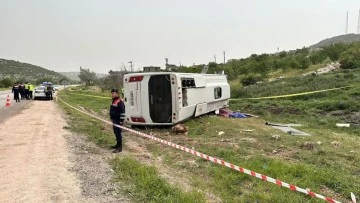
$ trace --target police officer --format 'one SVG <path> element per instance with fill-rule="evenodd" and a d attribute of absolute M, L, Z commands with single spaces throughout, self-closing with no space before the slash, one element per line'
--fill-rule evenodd
<path fill-rule="evenodd" d="M 24 86 L 25 86 L 25 97 L 28 101 L 29 97 L 29 82 L 26 82 Z"/>
<path fill-rule="evenodd" d="M 45 89 L 46 95 L 47 100 L 53 100 L 53 89 L 51 85 L 52 84 L 48 84 Z"/>
<path fill-rule="evenodd" d="M 33 85 L 29 83 L 28 86 L 29 84 L 29 99 L 32 99 L 33 98 L 33 94 L 34 86 Z"/>
<path fill-rule="evenodd" d="M 20 91 L 20 87 L 18 82 L 16 82 L 13 87 L 12 90 L 13 95 L 14 93 L 14 99 L 16 102 L 20 102 L 19 95 Z"/>
<path fill-rule="evenodd" d="M 22 82 L 21 84 L 19 84 L 20 93 L 21 99 L 21 100 L 25 99 L 25 86 Z"/>
<path fill-rule="evenodd" d="M 124 118 L 125 112 L 125 107 L 124 103 L 119 96 L 119 92 L 117 89 L 113 89 L 111 92 L 112 99 L 112 103 L 110 107 L 110 111 L 109 113 L 111 121 L 112 119 L 113 124 L 121 125 L 123 125 Z M 117 127 L 114 125 L 113 128 L 113 129 L 116 139 L 117 144 L 114 146 L 111 147 L 115 150 L 113 150 L 113 153 L 117 153 L 122 151 L 122 132 L 121 128 Z"/>

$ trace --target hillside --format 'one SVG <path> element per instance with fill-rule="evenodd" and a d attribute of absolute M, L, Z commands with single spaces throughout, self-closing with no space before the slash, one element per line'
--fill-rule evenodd
<path fill-rule="evenodd" d="M 58 72 L 61 74 L 74 81 L 80 81 L 80 78 L 77 76 L 81 73 L 79 72 Z M 106 74 L 96 73 L 97 78 L 103 78 L 107 76 L 109 74 Z"/>
<path fill-rule="evenodd" d="M 51 71 L 46 69 L 39 66 L 12 60 L 0 59 L 0 79 L 8 77 L 14 80 L 19 80 L 35 81 L 42 78 L 46 78 L 51 79 L 54 81 L 58 81 L 63 78 L 64 78 L 64 75 L 62 75 L 54 71 Z"/>
<path fill-rule="evenodd" d="M 315 44 L 308 47 L 308 48 L 313 49 L 322 47 L 327 46 L 332 44 L 341 43 L 349 44 L 350 43 L 360 41 L 360 34 L 347 34 L 345 35 L 341 35 L 325 39 Z"/>

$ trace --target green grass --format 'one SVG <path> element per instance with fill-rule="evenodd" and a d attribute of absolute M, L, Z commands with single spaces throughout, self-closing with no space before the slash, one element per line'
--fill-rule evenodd
<path fill-rule="evenodd" d="M 289 98 L 261 100 L 240 100 L 230 102 L 230 108 L 234 110 L 259 115 L 259 118 L 237 119 L 231 119 L 214 116 L 205 116 L 189 120 L 183 124 L 189 127 L 189 135 L 167 135 L 171 128 L 151 129 L 156 136 L 219 158 L 237 165 L 304 188 L 309 188 L 314 192 L 334 198 L 340 201 L 349 201 L 351 192 L 358 196 L 360 185 L 360 172 L 359 168 L 360 158 L 360 144 L 359 128 L 336 128 L 335 123 L 349 121 L 360 122 L 358 113 L 360 108 L 360 86 L 355 86 L 350 88 L 322 93 Z M 204 195 L 205 201 L 216 199 L 223 202 L 322 202 L 322 201 L 258 179 L 209 162 L 175 149 L 141 138 L 125 133 L 125 149 L 132 158 L 118 159 L 112 163 L 118 174 L 117 180 L 127 182 L 127 178 L 120 174 L 125 174 L 130 177 L 131 187 L 126 189 L 131 195 L 134 201 L 168 201 L 171 196 L 170 202 L 183 201 L 188 197 L 192 201 L 193 195 L 200 199 Z M 238 98 L 254 97 L 287 94 L 358 84 L 360 77 L 360 70 L 337 72 L 314 77 L 294 78 L 256 85 L 238 90 L 245 92 Z M 72 128 L 76 131 L 86 134 L 99 145 L 106 147 L 115 142 L 110 128 L 102 125 L 85 116 L 67 110 L 75 121 Z M 62 92 L 61 96 L 72 104 L 105 117 L 110 101 L 105 99 L 84 97 L 66 92 Z M 178 177 L 189 184 L 191 188 L 196 188 L 201 194 L 190 192 L 181 191 L 175 194 L 166 192 L 168 179 L 158 181 L 159 175 L 155 173 L 154 178 L 143 177 L 146 170 L 158 170 L 166 168 L 165 173 Z M 297 129 L 310 133 L 310 137 L 292 136 L 265 125 L 266 121 L 282 123 L 295 123 L 304 125 Z M 140 145 L 152 156 L 146 162 L 155 167 L 151 169 L 142 169 L 150 166 L 137 162 L 144 161 L 136 148 L 127 144 L 127 140 Z M 100 96 L 108 96 L 106 92 L 79 87 L 72 92 L 82 93 Z M 161 184 L 160 192 L 166 200 L 152 199 L 141 199 L 153 196 L 160 189 L 151 190 Z M 313 149 L 308 149 L 301 147 L 306 143 L 313 143 Z M 275 134 L 280 135 L 280 139 L 272 139 Z M 131 171 L 137 171 L 139 175 L 133 175 Z M 219 136 L 219 131 L 225 131 L 223 135 Z M 170 191 L 179 191 L 175 188 Z M 135 169 L 130 166 L 134 165 Z"/>
<path fill-rule="evenodd" d="M 126 185 L 129 187 L 123 187 L 121 193 L 127 196 L 135 202 L 205 202 L 203 194 L 194 190 L 184 191 L 178 187 L 167 183 L 165 179 L 160 177 L 156 168 L 142 163 L 131 157 L 119 158 L 121 157 L 116 157 L 110 160 L 110 162 L 115 172 L 115 181 L 119 182 L 122 185 Z M 71 108 L 59 101 L 59 104 L 66 113 L 69 119 L 67 130 L 68 129 L 75 133 L 87 135 L 94 143 L 103 148 L 107 149 L 116 142 L 112 131 L 112 127 L 97 120 L 83 114 Z M 106 108 L 105 102 L 110 102 L 106 100 L 98 98 L 94 99 L 84 98 L 82 96 L 74 94 L 68 91 L 61 91 L 59 97 L 65 101 L 79 108 L 105 118 L 104 111 Z M 125 150 L 127 149 L 126 144 L 126 139 L 124 139 L 125 145 Z"/>
<path fill-rule="evenodd" d="M 331 60 L 328 59 L 323 62 L 318 64 L 313 65 L 315 64 L 310 65 L 310 67 L 306 69 L 286 69 L 288 70 L 279 69 L 270 73 L 269 74 L 269 78 L 285 77 L 292 77 L 302 75 L 302 74 L 310 72 L 315 71 L 326 66 L 326 65 L 331 63 Z"/>
<path fill-rule="evenodd" d="M 123 187 L 127 194 L 130 194 L 133 200 L 137 202 L 180 202 L 178 203 L 187 202 L 197 202 L 206 202 L 202 194 L 198 192 L 193 191 L 187 192 L 182 191 L 180 188 L 172 186 L 164 179 L 160 177 L 155 167 L 145 165 L 133 158 L 128 156 L 123 158 L 118 157 L 112 160 L 111 163 L 112 164 L 116 174 L 116 179 L 120 182 L 122 182 L 129 187 Z"/>
<path fill-rule="evenodd" d="M 0 87 L 0 91 L 11 90 L 11 87 L 6 88 L 2 87 Z"/>
<path fill-rule="evenodd" d="M 240 86 L 232 86 L 231 91 L 232 98 L 239 98 L 260 97 L 282 95 L 298 93 L 327 89 L 342 87 L 350 85 L 358 85 L 360 81 L 360 69 L 356 69 L 354 70 L 342 70 L 335 72 L 315 76 L 297 77 L 286 78 L 279 80 L 270 82 L 262 83 L 250 86 L 244 88 Z M 311 95 L 311 97 L 315 95 Z"/>
<path fill-rule="evenodd" d="M 97 144 L 102 147 L 110 147 L 116 143 L 114 136 L 112 133 L 112 127 L 97 120 L 81 113 L 69 107 L 63 103 L 59 101 L 59 104 L 67 114 L 68 118 L 69 129 L 74 132 L 87 135 L 91 140 Z M 59 97 L 77 108 L 83 109 L 92 113 L 89 106 L 96 107 L 99 102 L 92 100 L 81 100 L 83 98 L 72 95 L 68 95 L 64 92 L 60 92 Z"/>
<path fill-rule="evenodd" d="M 238 165 L 296 185 L 305 188 L 310 188 L 315 192 L 334 197 L 344 200 L 351 192 L 355 192 L 360 185 L 360 177 L 354 177 L 359 171 L 357 164 L 360 160 L 358 149 L 359 144 L 353 144 L 360 139 L 354 135 L 343 133 L 339 136 L 327 135 L 331 132 L 322 128 L 321 132 L 314 132 L 314 137 L 294 137 L 265 126 L 263 119 L 249 119 L 239 120 L 214 117 L 204 117 L 186 122 L 190 130 L 188 138 L 180 137 L 171 139 L 176 143 L 181 143 L 205 153 L 225 160 Z M 225 202 L 269 201 L 274 202 L 297 202 L 318 201 L 303 195 L 277 186 L 205 161 L 184 155 L 171 149 L 153 150 L 157 146 L 151 148 L 159 157 L 166 153 L 165 163 L 185 172 L 189 172 L 192 181 L 211 191 L 218 196 Z M 306 150 L 300 148 L 304 142 L 319 142 L 323 143 L 315 146 L 315 150 Z M 335 150 L 331 142 L 335 140 L 340 141 L 343 145 Z M 187 163 L 183 164 L 180 160 L 195 160 L 196 165 Z M 274 134 L 282 135 L 280 140 L 274 140 L 270 137 Z M 217 136 L 220 129 L 226 133 L 221 136 Z M 254 132 L 245 132 L 244 129 L 252 129 Z M 274 154 L 273 149 L 280 152 Z M 349 154 L 350 150 L 355 152 Z M 203 179 L 207 182 L 202 183 Z"/>

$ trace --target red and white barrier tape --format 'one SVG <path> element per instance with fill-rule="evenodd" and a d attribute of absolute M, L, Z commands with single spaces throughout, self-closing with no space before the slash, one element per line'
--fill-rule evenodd
<path fill-rule="evenodd" d="M 270 177 L 250 170 L 243 168 L 208 155 L 199 152 L 186 147 L 181 146 L 173 143 L 141 132 L 122 126 L 113 123 L 109 121 L 96 116 L 72 106 L 66 102 L 59 98 L 58 99 L 68 106 L 80 112 L 99 120 L 109 124 L 120 128 L 130 132 L 156 141 L 161 143 L 186 152 L 207 160 L 227 167 L 232 169 L 252 176 L 263 180 L 269 182 L 276 184 L 280 186 L 285 187 L 291 190 L 303 193 L 312 197 L 316 197 L 325 201 L 333 203 L 341 203 L 333 199 L 313 192 L 299 187 Z M 351 194 L 352 203 L 356 203 L 355 195 Z"/>

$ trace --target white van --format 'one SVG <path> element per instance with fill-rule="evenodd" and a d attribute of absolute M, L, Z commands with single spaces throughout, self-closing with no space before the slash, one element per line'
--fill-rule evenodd
<path fill-rule="evenodd" d="M 125 118 L 125 122 L 131 125 L 172 125 L 185 120 L 191 117 L 196 117 L 221 108 L 228 106 L 230 95 L 230 87 L 227 81 L 226 75 L 210 74 L 176 73 L 174 72 L 149 72 L 145 73 L 136 73 L 124 75 L 124 84 Z"/>

